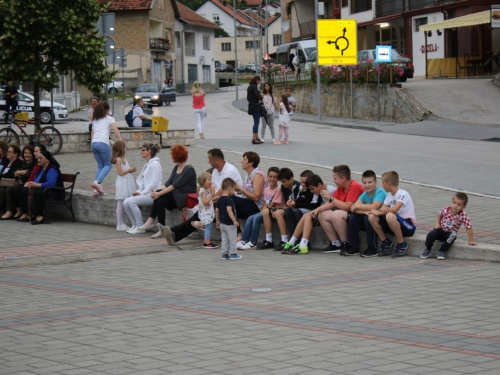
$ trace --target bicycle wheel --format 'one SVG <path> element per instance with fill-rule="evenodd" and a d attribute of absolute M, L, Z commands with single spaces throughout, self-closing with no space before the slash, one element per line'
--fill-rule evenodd
<path fill-rule="evenodd" d="M 58 130 L 54 127 L 50 126 L 42 127 L 40 132 L 38 132 L 36 140 L 36 144 L 44 144 L 47 149 L 51 154 L 56 155 L 61 149 L 63 145 L 63 141 L 62 136 Z"/>
<path fill-rule="evenodd" d="M 0 140 L 5 140 L 8 144 L 20 146 L 20 142 L 18 134 L 12 129 L 8 128 L 5 128 L 0 130 Z"/>

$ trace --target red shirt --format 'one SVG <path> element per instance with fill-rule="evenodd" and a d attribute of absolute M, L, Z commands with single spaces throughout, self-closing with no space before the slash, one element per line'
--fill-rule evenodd
<path fill-rule="evenodd" d="M 458 232 L 461 225 L 463 223 L 466 229 L 470 229 L 472 226 L 470 221 L 466 213 L 462 211 L 456 215 L 450 214 L 450 207 L 445 207 L 440 211 L 441 219 L 440 224 L 441 228 L 446 232 Z"/>
<path fill-rule="evenodd" d="M 361 194 L 365 191 L 361 184 L 354 180 L 351 180 L 350 184 L 347 190 L 347 192 L 342 188 L 337 188 L 333 195 L 334 198 L 343 202 L 356 202 Z"/>
<path fill-rule="evenodd" d="M 193 108 L 196 109 L 200 109 L 205 107 L 204 96 L 203 94 L 199 96 L 193 95 Z"/>

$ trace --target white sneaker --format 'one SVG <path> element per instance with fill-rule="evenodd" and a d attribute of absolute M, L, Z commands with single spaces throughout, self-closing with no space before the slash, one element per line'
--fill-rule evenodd
<path fill-rule="evenodd" d="M 273 138 L 272 141 L 272 143 L 275 143 L 276 141 L 277 140 Z"/>
<path fill-rule="evenodd" d="M 154 239 L 163 238 L 163 233 L 160 231 L 159 230 L 156 234 L 150 236 Z"/>
<path fill-rule="evenodd" d="M 100 195 L 104 195 L 104 192 L 101 185 L 98 181 L 94 181 L 91 185 L 92 188 L 96 190 L 97 190 L 97 191 Z"/>
<path fill-rule="evenodd" d="M 242 247 L 239 249 L 244 250 L 255 249 L 256 247 L 256 245 L 252 244 L 250 241 L 248 242 Z"/>
<path fill-rule="evenodd" d="M 261 143 L 265 143 L 265 141 L 262 137 L 261 142 Z"/>
<path fill-rule="evenodd" d="M 119 231 L 128 231 L 130 228 L 125 224 L 121 224 L 123 225 L 117 225 L 116 230 Z"/>
<path fill-rule="evenodd" d="M 96 197 L 100 196 L 99 192 L 95 189 L 93 189 L 93 195 L 92 193 L 93 197 Z"/>
<path fill-rule="evenodd" d="M 236 245 L 237 249 L 243 249 L 243 247 L 247 244 L 243 241 L 238 241 Z"/>
<path fill-rule="evenodd" d="M 137 226 L 136 225 L 132 225 L 132 227 L 131 227 L 125 232 L 128 233 L 133 230 L 137 228 Z"/>
<path fill-rule="evenodd" d="M 153 224 L 149 225 L 143 224 L 143 225 L 138 227 L 138 229 L 143 230 L 147 230 L 152 229 L 156 227 L 153 222 Z"/>
<path fill-rule="evenodd" d="M 127 232 L 127 233 L 133 235 L 140 234 L 144 234 L 147 232 L 144 230 L 139 229 L 139 227 L 137 227 L 133 229 Z"/>

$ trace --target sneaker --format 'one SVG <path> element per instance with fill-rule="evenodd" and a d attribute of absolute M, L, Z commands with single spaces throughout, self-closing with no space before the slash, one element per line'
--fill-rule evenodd
<path fill-rule="evenodd" d="M 158 223 L 158 229 L 163 233 L 163 237 L 165 238 L 167 242 L 170 246 L 174 246 L 175 242 L 175 237 L 173 232 L 172 234 L 170 227 L 166 226 L 161 225 L 163 224 Z"/>
<path fill-rule="evenodd" d="M 287 140 L 283 142 L 285 143 L 283 144 L 289 144 L 289 141 Z"/>
<path fill-rule="evenodd" d="M 292 249 L 287 251 L 285 254 L 291 255 L 298 254 L 308 254 L 308 246 L 302 247 L 299 246 L 301 245 L 297 245 L 292 248 Z"/>
<path fill-rule="evenodd" d="M 276 139 L 273 138 L 272 141 L 272 143 L 276 142 Z"/>
<path fill-rule="evenodd" d="M 445 253 L 442 251 L 438 251 L 437 259 L 439 260 L 443 260 L 447 258 L 445 258 Z"/>
<path fill-rule="evenodd" d="M 380 248 L 380 252 L 379 250 L 378 256 L 381 257 L 390 255 L 390 251 L 393 245 L 393 242 L 388 239 L 385 240 L 385 241 L 381 243 Z"/>
<path fill-rule="evenodd" d="M 282 144 L 281 143 L 281 141 L 274 141 L 273 144 L 278 145 Z"/>
<path fill-rule="evenodd" d="M 425 249 L 423 249 L 425 250 L 421 253 L 420 258 L 425 259 L 427 259 L 429 256 L 431 252 L 431 250 Z"/>
<path fill-rule="evenodd" d="M 400 244 L 399 243 L 397 244 L 396 249 L 391 256 L 393 258 L 400 257 L 404 256 L 406 251 L 408 248 L 408 244 L 405 242 L 404 242 Z"/>
<path fill-rule="evenodd" d="M 262 137 L 261 139 L 261 143 L 265 143 L 265 141 Z"/>
<path fill-rule="evenodd" d="M 210 242 L 208 243 L 203 243 L 202 247 L 206 249 L 214 249 L 218 248 L 218 246 Z"/>
<path fill-rule="evenodd" d="M 331 253 L 340 252 L 340 247 L 337 246 L 330 243 L 329 245 L 322 250 L 322 253 Z"/>
<path fill-rule="evenodd" d="M 97 191 L 100 195 L 104 195 L 104 192 L 101 185 L 98 181 L 94 181 L 91 185 L 91 187 Z"/>
<path fill-rule="evenodd" d="M 129 227 L 125 224 L 121 224 L 123 225 L 117 225 L 116 230 L 119 231 L 127 231 L 131 228 Z"/>
<path fill-rule="evenodd" d="M 287 254 L 288 251 L 292 250 L 293 246 L 294 247 L 290 242 L 286 242 L 284 246 L 283 247 L 282 254 Z"/>
<path fill-rule="evenodd" d="M 355 247 L 350 247 L 345 251 L 344 255 L 346 256 L 350 256 L 355 255 L 360 253 L 360 251 L 359 250 L 354 248 Z"/>
<path fill-rule="evenodd" d="M 351 247 L 350 246 L 349 242 L 346 241 L 341 243 L 340 251 L 340 255 L 342 256 L 346 255 L 347 250 Z"/>
<path fill-rule="evenodd" d="M 373 257 L 378 255 L 380 251 L 379 250 L 374 248 L 368 247 L 367 249 L 360 253 L 360 256 L 363 257 Z"/>
<path fill-rule="evenodd" d="M 126 229 L 126 233 L 128 233 L 134 229 L 138 228 L 137 227 L 136 225 L 132 225 L 132 227 L 130 227 L 127 231 Z"/>
<path fill-rule="evenodd" d="M 99 192 L 95 189 L 93 189 L 93 194 L 92 192 L 93 197 L 97 197 L 100 196 Z"/>
<path fill-rule="evenodd" d="M 221 260 L 228 260 L 230 259 L 230 255 L 227 253 L 221 255 Z"/>
<path fill-rule="evenodd" d="M 154 223 L 150 225 L 148 225 L 144 224 L 138 227 L 138 229 L 143 230 L 149 230 L 154 228 L 155 227 Z"/>
<path fill-rule="evenodd" d="M 250 241 L 245 244 L 245 245 L 240 248 L 242 250 L 247 250 L 256 249 L 256 245 L 255 245 L 251 242 Z"/>
<path fill-rule="evenodd" d="M 144 230 L 138 228 L 140 227 L 136 227 L 134 228 L 129 231 L 127 231 L 127 233 L 133 235 L 140 234 L 144 234 L 147 232 Z"/>
<path fill-rule="evenodd" d="M 281 241 L 278 245 L 274 250 L 277 251 L 283 251 L 286 243 L 287 242 Z"/>
<path fill-rule="evenodd" d="M 246 244 L 245 242 L 240 240 L 238 243 L 237 241 L 236 248 L 239 250 L 243 248 Z"/>
<path fill-rule="evenodd" d="M 242 256 L 236 253 L 232 254 L 229 255 L 229 260 L 238 260 L 242 259 Z"/>
<path fill-rule="evenodd" d="M 263 241 L 259 247 L 259 249 L 274 249 L 274 245 L 273 243 L 266 240 L 264 241 Z"/>

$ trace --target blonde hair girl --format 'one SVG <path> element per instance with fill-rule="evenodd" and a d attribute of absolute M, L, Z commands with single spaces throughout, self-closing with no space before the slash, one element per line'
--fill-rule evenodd
<path fill-rule="evenodd" d="M 195 81 L 191 90 L 193 102 L 193 107 L 195 115 L 200 139 L 204 139 L 204 125 L 203 121 L 206 116 L 205 99 L 204 101 L 205 93 L 201 88 L 199 81 Z"/>

